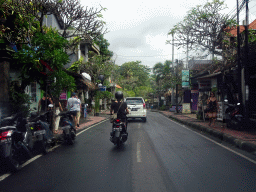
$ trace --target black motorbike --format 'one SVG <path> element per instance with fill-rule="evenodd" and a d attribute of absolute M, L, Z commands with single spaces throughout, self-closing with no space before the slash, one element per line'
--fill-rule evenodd
<path fill-rule="evenodd" d="M 120 146 L 125 142 L 126 142 L 127 138 L 128 138 L 128 134 L 125 130 L 125 126 L 126 126 L 124 122 L 121 122 L 121 119 L 114 119 L 113 122 L 112 128 L 112 132 L 110 134 L 111 138 L 110 136 L 110 141 L 119 147 Z"/>
<path fill-rule="evenodd" d="M 32 148 L 33 145 L 31 137 L 32 136 L 30 131 L 25 118 L 15 116 L 10 118 L 7 121 L 12 122 L 11 124 L 16 123 L 13 125 L 6 125 L 6 119 L 5 121 L 4 119 L 5 124 L 1 123 L 0 132 L 0 154 L 1 158 L 10 169 L 12 171 L 16 171 L 20 169 L 20 166 L 22 162 L 24 162 L 32 157 L 32 154 L 29 148 Z"/>
<path fill-rule="evenodd" d="M 63 132 L 62 136 L 64 141 L 68 144 L 72 145 L 73 144 L 74 144 L 76 136 L 76 130 L 73 124 L 73 119 L 71 114 L 68 110 L 67 112 L 62 112 L 58 115 L 61 116 L 60 122 L 60 126 Z"/>
<path fill-rule="evenodd" d="M 238 104 L 227 104 L 228 107 L 227 108 L 225 112 L 226 120 L 226 124 L 227 128 L 237 129 L 238 130 L 242 128 L 244 120 L 244 118 L 242 114 L 242 111 L 240 103 L 236 103 Z"/>
<path fill-rule="evenodd" d="M 23 116 L 19 114 L 11 117 L 7 117 L 1 121 L 0 134 L 0 154 L 1 158 L 7 165 L 11 171 L 16 171 L 20 169 L 20 165 L 24 162 L 31 158 L 35 152 L 43 152 L 44 154 L 48 153 L 52 140 L 51 141 L 52 136 L 50 133 L 49 124 L 45 122 L 44 123 L 46 114 L 37 115 L 37 117 L 33 116 L 32 114 L 30 118 L 21 117 Z"/>
<path fill-rule="evenodd" d="M 28 123 L 32 136 L 33 144 L 34 142 L 33 151 L 39 152 L 43 152 L 41 153 L 46 154 L 48 153 L 51 146 L 54 145 L 53 136 L 53 135 L 50 129 L 50 125 L 47 121 L 47 111 L 46 113 L 40 114 L 40 115 L 36 113 L 32 113 Z"/>

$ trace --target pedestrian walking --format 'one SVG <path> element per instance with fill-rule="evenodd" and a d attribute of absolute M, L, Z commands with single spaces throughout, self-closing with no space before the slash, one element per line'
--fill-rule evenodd
<path fill-rule="evenodd" d="M 218 101 L 217 100 L 214 93 L 212 92 L 211 91 L 210 96 L 207 101 L 207 115 L 209 118 L 209 124 L 207 125 L 211 126 L 211 122 L 214 128 L 215 127 L 215 123 L 217 116 L 217 112 L 219 109 Z"/>
<path fill-rule="evenodd" d="M 76 130 L 77 128 L 77 111 L 80 110 L 80 102 L 76 97 L 76 93 L 72 93 L 71 98 L 68 99 L 67 103 L 67 107 L 66 107 L 71 113 Z"/>

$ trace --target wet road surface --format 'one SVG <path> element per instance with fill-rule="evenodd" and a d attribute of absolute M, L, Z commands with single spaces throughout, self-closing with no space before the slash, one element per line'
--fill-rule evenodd
<path fill-rule="evenodd" d="M 74 146 L 63 145 L 58 147 L 48 154 L 37 159 L 21 169 L 18 173 L 12 174 L 0 182 L 0 192 L 12 192 L 21 191 L 41 192 L 90 191 L 100 192 L 117 191 L 122 191 L 126 192 L 137 191 L 242 191 L 256 191 L 256 165 L 254 160 L 247 159 L 225 148 L 217 143 L 211 141 L 158 113 L 149 112 L 146 124 L 139 120 L 129 122 L 128 127 L 129 136 L 127 141 L 122 147 L 118 148 L 112 144 L 109 140 L 111 128 L 109 121 L 105 121 L 82 132 L 78 135 Z"/>

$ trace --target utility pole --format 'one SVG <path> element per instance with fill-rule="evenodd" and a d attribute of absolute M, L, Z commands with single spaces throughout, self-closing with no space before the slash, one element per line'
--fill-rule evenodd
<path fill-rule="evenodd" d="M 240 46 L 241 42 L 240 41 L 240 33 L 239 16 L 239 4 L 238 0 L 237 1 L 237 42 L 238 44 L 237 49 L 237 53 L 238 69 L 238 79 L 239 95 L 239 102 L 242 106 L 243 101 L 242 96 L 243 98 L 242 91 L 242 83 L 241 83 L 242 81 L 241 76 L 242 78 L 241 73 L 242 68 L 241 65 L 241 54 L 240 49 L 241 51 Z"/>
<path fill-rule="evenodd" d="M 178 61 L 176 58 L 177 63 L 176 61 L 176 73 L 175 71 L 176 77 L 176 82 L 175 80 L 176 88 L 176 113 L 180 112 L 178 110 L 178 89 L 177 78 L 178 74 L 177 76 L 178 72 Z"/>
<path fill-rule="evenodd" d="M 172 33 L 172 68 L 174 71 L 174 33 Z M 174 103 L 174 87 L 172 86 L 171 102 L 172 106 Z"/>
<path fill-rule="evenodd" d="M 186 69 L 188 69 L 188 43 L 189 45 L 188 38 L 188 33 L 187 35 L 187 53 L 186 62 L 187 64 Z"/>
<path fill-rule="evenodd" d="M 248 94 L 246 89 L 249 87 L 245 85 L 248 84 L 248 66 L 248 61 L 249 63 L 248 56 L 249 49 L 248 40 L 248 32 L 249 20 L 248 11 L 249 13 L 248 4 L 248 0 L 246 0 L 246 15 L 245 32 L 245 61 L 243 66 L 242 75 L 243 98 L 243 102 L 244 114 L 245 122 L 248 122 L 248 110 L 246 94 Z"/>

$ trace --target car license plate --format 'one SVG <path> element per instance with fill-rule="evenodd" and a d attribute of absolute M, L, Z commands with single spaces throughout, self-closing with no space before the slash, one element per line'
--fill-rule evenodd
<path fill-rule="evenodd" d="M 36 131 L 35 130 L 34 135 L 39 135 L 47 133 L 44 131 L 46 130 L 39 130 L 41 131 Z"/>
<path fill-rule="evenodd" d="M 135 108 L 132 108 L 131 111 L 137 111 L 139 109 Z"/>

